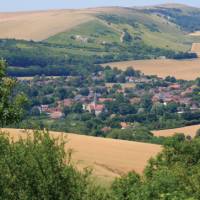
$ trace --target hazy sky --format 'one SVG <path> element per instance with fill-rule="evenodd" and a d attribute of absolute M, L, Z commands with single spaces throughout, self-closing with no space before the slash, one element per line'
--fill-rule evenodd
<path fill-rule="evenodd" d="M 49 9 L 70 8 L 81 8 L 88 7 L 107 6 L 130 6 L 149 5 L 153 5 L 163 3 L 182 3 L 200 7 L 200 0 L 148 0 L 0 0 L 0 11 L 10 11 L 31 10 L 40 10 Z"/>

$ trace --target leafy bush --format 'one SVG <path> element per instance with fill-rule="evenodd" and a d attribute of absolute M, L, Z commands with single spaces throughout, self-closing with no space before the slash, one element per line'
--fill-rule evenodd
<path fill-rule="evenodd" d="M 0 138 L 0 199 L 8 200 L 12 199 L 23 200 L 48 200 L 54 199 L 59 200 L 94 200 L 111 199 L 106 192 L 92 184 L 90 177 L 90 172 L 87 170 L 80 172 L 72 165 L 71 158 L 71 149 L 66 153 L 64 148 L 66 144 L 62 138 L 56 139 L 51 138 L 47 131 L 34 131 L 34 133 L 29 135 L 27 132 L 27 139 L 20 139 L 16 142 L 10 141 L 5 135 L 1 133 Z"/>

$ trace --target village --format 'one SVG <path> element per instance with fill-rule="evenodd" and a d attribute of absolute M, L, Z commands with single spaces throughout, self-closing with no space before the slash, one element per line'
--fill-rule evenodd
<path fill-rule="evenodd" d="M 144 96 L 149 96 L 153 105 L 160 104 L 164 106 L 173 103 L 177 105 L 177 113 L 181 114 L 188 110 L 192 112 L 198 112 L 200 109 L 198 102 L 194 97 L 194 91 L 199 89 L 196 82 L 179 81 L 169 77 L 165 79 L 162 79 L 155 76 L 145 76 L 144 74 L 138 73 L 130 70 L 126 73 L 117 71 L 112 80 L 106 77 L 106 72 L 101 71 L 86 78 L 73 76 L 55 78 L 45 77 L 38 77 L 29 82 L 30 88 L 43 87 L 44 93 L 37 92 L 37 96 L 32 97 L 38 100 L 40 99 L 36 105 L 33 104 L 33 109 L 37 109 L 42 114 L 46 114 L 51 119 L 60 119 L 65 117 L 64 108 L 70 108 L 74 105 L 79 104 L 83 112 L 87 112 L 92 113 L 97 116 L 108 112 L 107 105 L 108 102 L 115 102 L 117 95 L 121 95 L 127 100 L 129 104 L 138 107 L 138 112 L 142 110 L 141 103 Z M 88 81 L 93 86 L 88 86 Z M 41 97 L 47 101 L 41 100 Z M 112 114 L 118 114 L 113 112 Z M 56 93 L 55 91 L 60 91 Z M 198 94 L 197 90 L 196 94 Z"/>

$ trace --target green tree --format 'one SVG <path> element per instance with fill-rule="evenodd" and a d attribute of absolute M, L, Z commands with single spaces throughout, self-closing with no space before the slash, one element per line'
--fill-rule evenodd
<path fill-rule="evenodd" d="M 66 154 L 65 148 L 66 144 L 64 138 L 54 139 L 51 137 L 47 131 L 36 131 L 32 134 L 27 134 L 27 139 L 21 139 L 17 142 L 10 141 L 5 135 L 1 134 L 0 139 L 0 199 L 5 200 L 48 200 L 110 200 L 109 195 L 104 189 L 104 191 L 97 187 L 92 182 L 90 178 L 90 170 L 84 170 L 84 172 L 80 172 L 72 165 L 71 156 L 72 151 L 70 149 Z"/>
<path fill-rule="evenodd" d="M 0 126 L 2 127 L 6 125 L 18 122 L 22 116 L 23 112 L 23 108 L 22 107 L 25 103 L 27 101 L 26 97 L 22 94 L 18 94 L 16 96 L 14 93 L 14 89 L 17 83 L 17 81 L 6 76 L 6 68 L 7 66 L 5 61 L 4 60 L 0 60 Z"/>
<path fill-rule="evenodd" d="M 191 140 L 185 140 L 182 135 L 176 135 L 171 142 L 166 145 L 161 153 L 155 158 L 150 160 L 146 168 L 143 177 L 133 173 L 116 180 L 113 184 L 112 189 L 116 199 L 124 199 L 131 200 L 135 199 L 152 200 L 196 200 L 200 199 L 200 169 L 199 165 L 200 161 L 200 139 L 198 138 Z"/>

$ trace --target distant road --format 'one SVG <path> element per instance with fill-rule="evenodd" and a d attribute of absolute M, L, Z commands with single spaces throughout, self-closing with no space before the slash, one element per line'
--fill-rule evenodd
<path fill-rule="evenodd" d="M 197 59 L 183 60 L 161 59 L 151 60 L 140 60 L 130 61 L 116 62 L 103 64 L 103 66 L 104 66 L 108 65 L 112 67 L 116 67 L 122 70 L 124 70 L 128 67 L 132 67 L 137 70 L 139 70 L 145 74 L 148 75 L 156 75 L 160 77 L 164 78 L 167 76 L 173 76 L 177 78 L 177 79 L 192 80 L 197 79 L 195 78 L 200 77 L 200 58 Z"/>

